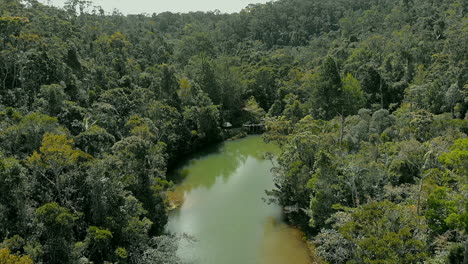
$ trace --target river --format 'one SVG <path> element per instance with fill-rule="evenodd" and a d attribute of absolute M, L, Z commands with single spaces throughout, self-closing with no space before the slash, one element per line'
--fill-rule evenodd
<path fill-rule="evenodd" d="M 271 190 L 274 186 L 271 171 L 272 161 L 263 157 L 268 152 L 275 153 L 279 150 L 274 145 L 264 143 L 260 136 L 250 136 L 243 139 L 225 142 L 185 162 L 173 173 L 172 177 L 181 178 L 181 182 L 176 188 L 175 193 L 181 196 L 182 205 L 171 213 L 167 227 L 167 231 L 175 233 L 184 233 L 194 237 L 193 241 L 187 240 L 181 240 L 178 252 L 179 257 L 186 262 L 200 264 L 311 264 L 307 247 L 301 238 L 300 232 L 290 228 L 282 222 L 281 209 L 278 205 L 265 202 L 266 195 L 264 190 Z"/>

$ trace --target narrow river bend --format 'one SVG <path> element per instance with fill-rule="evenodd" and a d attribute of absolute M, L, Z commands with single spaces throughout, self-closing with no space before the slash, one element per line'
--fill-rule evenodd
<path fill-rule="evenodd" d="M 264 143 L 260 136 L 250 136 L 243 139 L 225 142 L 204 154 L 189 160 L 175 171 L 173 176 L 184 178 L 174 192 L 182 197 L 183 202 L 180 208 L 171 213 L 167 227 L 168 232 L 184 233 L 194 237 L 196 241 L 190 242 L 184 240 L 180 242 L 178 254 L 185 262 L 200 264 L 305 264 L 310 263 L 307 247 L 302 241 L 299 233 L 283 224 L 281 218 L 281 209 L 278 205 L 265 203 L 262 198 L 266 198 L 265 190 L 271 190 L 274 186 L 271 172 L 272 162 L 263 156 L 268 152 L 278 152 L 274 145 Z"/>

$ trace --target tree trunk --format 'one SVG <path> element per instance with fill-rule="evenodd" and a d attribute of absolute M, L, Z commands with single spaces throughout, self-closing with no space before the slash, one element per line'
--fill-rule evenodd
<path fill-rule="evenodd" d="M 379 76 L 380 74 L 379 78 L 380 76 L 380 82 L 379 87 L 381 103 L 381 109 L 384 109 L 384 102 L 383 87 L 383 80 L 380 72 Z"/>
<path fill-rule="evenodd" d="M 341 147 L 342 145 L 344 134 L 344 126 L 345 120 L 343 115 L 340 115 L 341 123 L 341 124 L 340 138 L 339 143 Z"/>
<path fill-rule="evenodd" d="M 423 184 L 423 178 L 421 178 L 418 191 L 417 206 L 417 215 L 420 216 L 420 205 L 421 195 Z"/>
<path fill-rule="evenodd" d="M 466 236 L 465 246 L 464 255 L 464 259 L 463 264 L 468 264 L 468 236 Z"/>

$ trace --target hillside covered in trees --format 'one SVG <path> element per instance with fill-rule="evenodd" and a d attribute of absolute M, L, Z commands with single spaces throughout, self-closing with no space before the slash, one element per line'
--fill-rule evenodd
<path fill-rule="evenodd" d="M 467 2 L 462 0 L 286 0 L 248 6 L 239 13 L 195 12 L 185 14 L 163 13 L 125 16 L 118 12 L 108 13 L 88 1 L 70 0 L 63 9 L 43 5 L 35 0 L 0 0 L 0 263 L 179 263 L 175 253 L 177 238 L 164 233 L 168 203 L 166 192 L 173 186 L 166 176 L 167 169 L 181 157 L 229 136 L 220 126 L 226 121 L 238 127 L 246 122 L 266 122 L 265 140 L 278 143 L 282 150 L 274 170 L 277 189 L 268 191 L 269 197 L 284 206 L 287 222 L 302 229 L 321 257 L 329 263 L 468 263 L 468 118 L 468 35 Z"/>

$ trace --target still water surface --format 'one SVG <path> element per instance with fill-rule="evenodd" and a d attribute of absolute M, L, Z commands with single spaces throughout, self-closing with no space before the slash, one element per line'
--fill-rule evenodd
<path fill-rule="evenodd" d="M 182 206 L 171 214 L 167 228 L 169 232 L 185 233 L 194 237 L 194 241 L 182 240 L 178 253 L 183 260 L 193 263 L 204 264 L 304 264 L 310 263 L 307 248 L 300 238 L 300 234 L 283 224 L 281 218 L 281 209 L 278 205 L 266 203 L 262 198 L 266 198 L 265 190 L 274 189 L 273 178 L 271 173 L 272 161 L 264 158 L 265 152 L 275 153 L 279 150 L 273 145 L 264 143 L 260 136 L 251 136 L 240 140 L 226 142 L 209 151 L 189 160 L 175 171 L 175 177 L 183 177 L 182 181 L 177 187 L 175 192 L 183 196 Z"/>

